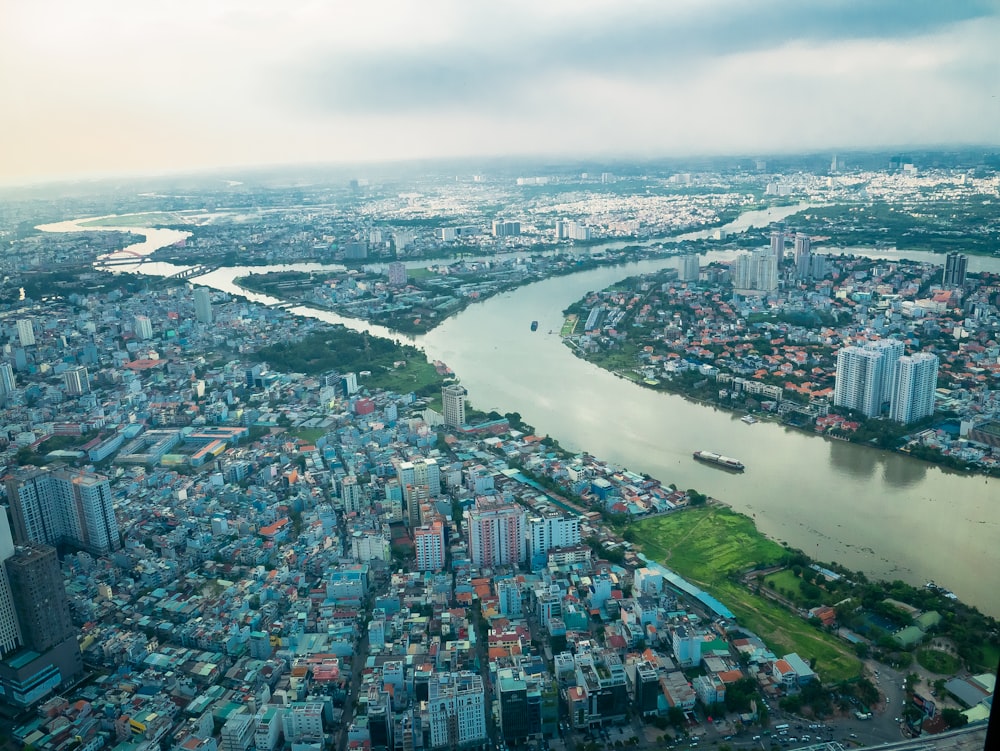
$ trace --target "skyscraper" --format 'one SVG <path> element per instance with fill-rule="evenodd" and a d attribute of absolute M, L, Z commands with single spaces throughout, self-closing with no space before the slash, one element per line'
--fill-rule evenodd
<path fill-rule="evenodd" d="M 811 237 L 801 232 L 795 234 L 794 257 L 796 278 L 800 280 L 808 280 L 811 275 Z"/>
<path fill-rule="evenodd" d="M 968 257 L 957 252 L 947 253 L 943 274 L 943 278 L 942 282 L 944 287 L 960 287 L 964 285 L 966 277 Z"/>
<path fill-rule="evenodd" d="M 936 389 L 939 363 L 938 357 L 930 353 L 917 353 L 913 355 L 901 357 L 898 362 L 898 377 L 890 414 L 892 420 L 905 424 L 930 416 L 934 411 L 934 398 Z"/>
<path fill-rule="evenodd" d="M 25 347 L 35 345 L 35 338 L 33 330 L 33 324 L 31 319 L 19 319 L 16 324 L 17 333 L 20 344 Z"/>
<path fill-rule="evenodd" d="M 527 516 L 524 508 L 512 502 L 489 496 L 484 496 L 477 499 L 475 506 L 466 513 L 465 524 L 468 531 L 470 553 L 473 563 L 482 566 L 515 565 L 525 562 L 527 555 L 527 541 L 526 532 Z"/>
<path fill-rule="evenodd" d="M 834 398 L 834 404 L 859 411 L 870 418 L 878 417 L 881 411 L 884 382 L 883 353 L 857 346 L 847 346 L 838 351 Z"/>
<path fill-rule="evenodd" d="M 110 488 L 107 478 L 98 475 L 61 469 L 22 468 L 4 477 L 13 523 L 14 537 L 18 544 L 33 542 L 57 546 L 64 543 L 79 547 L 97 555 L 104 555 L 120 548 L 120 535 L 112 504 Z"/>
<path fill-rule="evenodd" d="M 882 374 L 881 408 L 892 402 L 894 397 L 898 373 L 898 361 L 905 353 L 905 346 L 902 341 L 890 338 L 868 342 L 864 345 L 864 349 L 881 353 L 883 358 Z"/>
<path fill-rule="evenodd" d="M 427 714 L 431 749 L 467 747 L 484 744 L 487 739 L 485 694 L 482 676 L 469 671 L 458 673 L 438 673 L 431 678 L 428 687 Z"/>
<path fill-rule="evenodd" d="M 76 631 L 72 622 L 66 593 L 55 547 L 30 543 L 16 549 L 16 553 L 4 562 L 12 593 L 14 606 L 21 629 L 24 646 L 38 653 L 43 653 L 75 635 Z"/>
<path fill-rule="evenodd" d="M 681 262 L 679 272 L 679 281 L 698 281 L 700 273 L 700 257 L 696 254 L 686 254 L 681 257 Z"/>
<path fill-rule="evenodd" d="M 460 428 L 466 423 L 465 405 L 468 392 L 464 387 L 458 384 L 448 384 L 442 388 L 443 418 L 445 426 Z"/>
<path fill-rule="evenodd" d="M 196 319 L 200 322 L 206 324 L 212 324 L 213 318 L 212 305 L 210 291 L 207 287 L 197 287 L 194 291 L 194 302 Z"/>
<path fill-rule="evenodd" d="M 10 527 L 5 513 L 0 513 L 0 657 L 14 651 L 22 645 L 22 637 L 13 599 L 13 594 L 4 562 L 15 554 L 15 548 Z"/>

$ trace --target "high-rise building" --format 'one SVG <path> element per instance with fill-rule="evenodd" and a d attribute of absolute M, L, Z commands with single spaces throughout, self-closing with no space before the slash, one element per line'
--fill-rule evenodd
<path fill-rule="evenodd" d="M 442 387 L 443 419 L 446 426 L 460 428 L 465 424 L 466 418 L 465 410 L 468 391 L 462 386 L 458 384 L 449 384 Z"/>
<path fill-rule="evenodd" d="M 16 323 L 16 327 L 19 341 L 22 347 L 32 346 L 35 345 L 35 337 L 33 329 L 33 324 L 31 319 L 19 319 Z"/>
<path fill-rule="evenodd" d="M 881 399 L 881 409 L 893 401 L 897 379 L 898 360 L 905 354 L 905 346 L 902 341 L 890 338 L 871 341 L 864 345 L 865 349 L 881 353 L 883 358 L 882 371 L 883 375 Z"/>
<path fill-rule="evenodd" d="M 405 286 L 408 279 L 407 270 L 405 264 L 397 261 L 389 264 L 387 273 L 389 285 L 394 287 Z"/>
<path fill-rule="evenodd" d="M 340 491 L 341 499 L 345 513 L 358 513 L 362 510 L 363 490 L 355 475 L 346 475 L 340 482 L 341 486 Z"/>
<path fill-rule="evenodd" d="M 947 254 L 943 271 L 943 286 L 948 287 L 960 287 L 964 285 L 966 278 L 968 260 L 967 256 L 956 252 L 952 252 Z"/>
<path fill-rule="evenodd" d="M 500 565 L 518 565 L 526 560 L 526 510 L 517 504 L 492 496 L 478 497 L 475 504 L 466 514 L 465 523 L 468 531 L 471 560 L 477 565 L 488 567 Z"/>
<path fill-rule="evenodd" d="M 22 635 L 14 604 L 13 594 L 4 562 L 15 554 L 15 548 L 6 513 L 0 513 L 0 658 L 20 648 L 22 641 Z"/>
<path fill-rule="evenodd" d="M 43 653 L 75 635 L 76 631 L 72 623 L 65 587 L 55 547 L 30 543 L 16 549 L 16 553 L 4 562 L 25 647 L 39 653 Z"/>
<path fill-rule="evenodd" d="M 151 321 L 149 317 L 144 315 L 137 315 L 134 319 L 134 331 L 137 337 L 141 340 L 147 340 L 151 339 L 153 334 Z"/>
<path fill-rule="evenodd" d="M 487 738 L 484 684 L 481 676 L 469 670 L 458 673 L 440 673 L 433 676 L 428 684 L 427 717 L 430 734 L 430 749 L 465 747 L 484 744 Z"/>
<path fill-rule="evenodd" d="M 686 254 L 681 256 L 679 272 L 679 281 L 698 281 L 700 273 L 700 257 L 696 254 Z"/>
<path fill-rule="evenodd" d="M 917 353 L 899 358 L 897 383 L 890 413 L 891 420 L 905 424 L 933 415 L 939 363 L 938 357 L 930 353 Z"/>
<path fill-rule="evenodd" d="M 795 271 L 796 278 L 800 280 L 808 280 L 811 276 L 811 239 L 809 235 L 800 232 L 795 235 L 794 253 Z"/>
<path fill-rule="evenodd" d="M 779 257 L 770 249 L 758 249 L 748 253 L 740 253 L 735 259 L 733 269 L 733 285 L 736 290 L 749 291 L 770 292 L 776 290 L 778 286 Z"/>
<path fill-rule="evenodd" d="M 444 524 L 442 518 L 433 518 L 424 521 L 422 525 L 412 530 L 416 554 L 416 568 L 420 571 L 439 571 L 443 569 L 445 564 L 445 541 Z"/>
<path fill-rule="evenodd" d="M 785 239 L 784 231 L 781 229 L 771 231 L 770 242 L 770 250 L 772 254 L 774 254 L 778 261 L 779 264 L 784 257 Z"/>
<path fill-rule="evenodd" d="M 500 219 L 492 221 L 492 233 L 494 237 L 508 237 L 520 235 L 521 231 L 520 222 Z"/>
<path fill-rule="evenodd" d="M 213 320 L 213 316 L 211 296 L 209 288 L 205 287 L 197 287 L 194 291 L 194 303 L 196 320 L 204 324 L 211 324 Z"/>
<path fill-rule="evenodd" d="M 33 542 L 56 546 L 64 543 L 79 547 L 97 555 L 104 555 L 120 548 L 120 535 L 113 508 L 110 487 L 107 478 L 98 475 L 62 469 L 22 468 L 4 477 L 13 523 L 14 538 L 18 544 Z"/>
<path fill-rule="evenodd" d="M 82 366 L 67 369 L 63 374 L 65 389 L 69 395 L 82 395 L 90 392 L 89 374 L 87 368 Z"/>
<path fill-rule="evenodd" d="M 878 417 L 881 413 L 884 382 L 884 364 L 882 352 L 855 346 L 847 346 L 838 351 L 834 398 L 834 404 L 861 412 L 868 417 Z"/>
<path fill-rule="evenodd" d="M 529 553 L 533 561 L 537 558 L 544 558 L 545 554 L 553 548 L 577 546 L 581 541 L 579 522 L 579 518 L 566 516 L 555 512 L 539 516 L 533 516 L 527 519 L 528 540 L 530 549 Z"/>
<path fill-rule="evenodd" d="M 12 365 L 8 362 L 0 363 L 0 395 L 7 394 L 13 392 L 16 388 L 14 372 Z"/>

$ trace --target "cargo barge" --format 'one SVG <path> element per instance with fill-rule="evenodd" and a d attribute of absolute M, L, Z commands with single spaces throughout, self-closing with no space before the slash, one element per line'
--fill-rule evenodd
<path fill-rule="evenodd" d="M 708 451 L 694 451 L 693 458 L 697 460 L 727 469 L 741 472 L 745 469 L 745 465 L 739 460 Z"/>

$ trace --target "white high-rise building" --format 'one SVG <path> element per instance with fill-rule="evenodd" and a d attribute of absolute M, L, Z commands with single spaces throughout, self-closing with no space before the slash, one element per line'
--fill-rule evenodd
<path fill-rule="evenodd" d="M 148 316 L 142 315 L 136 315 L 134 321 L 134 331 L 137 337 L 141 340 L 148 340 L 152 338 L 153 333 L 151 320 Z"/>
<path fill-rule="evenodd" d="M 19 341 L 21 345 L 26 347 L 35 345 L 35 338 L 33 328 L 33 324 L 31 319 L 19 319 L 16 323 L 16 327 Z"/>
<path fill-rule="evenodd" d="M 359 484 L 356 475 L 346 475 L 340 482 L 341 486 L 340 491 L 341 499 L 345 513 L 359 513 L 362 509 L 363 495 L 363 487 Z"/>
<path fill-rule="evenodd" d="M 466 513 L 465 522 L 468 533 L 470 552 L 473 563 L 480 566 L 489 567 L 499 565 L 516 565 L 524 562 L 527 556 L 526 531 L 526 510 L 517 504 L 490 496 L 484 496 L 477 499 L 475 506 Z"/>
<path fill-rule="evenodd" d="M 16 385 L 14 373 L 12 365 L 8 362 L 0 363 L 0 395 L 11 393 L 16 389 Z"/>
<path fill-rule="evenodd" d="M 434 518 L 425 521 L 423 525 L 414 529 L 413 534 L 416 556 L 416 568 L 420 571 L 439 571 L 443 569 L 445 564 L 445 543 L 444 524 L 441 518 Z"/>
<path fill-rule="evenodd" d="M 78 366 L 63 372 L 64 383 L 67 393 L 71 395 L 80 395 L 89 393 L 90 389 L 89 374 L 87 368 L 82 366 Z"/>
<path fill-rule="evenodd" d="M 681 261 L 679 271 L 679 281 L 698 281 L 700 273 L 700 257 L 696 254 L 686 254 L 681 257 Z"/>
<path fill-rule="evenodd" d="M 809 235 L 800 232 L 795 235 L 794 256 L 796 278 L 800 280 L 808 280 L 811 275 L 811 239 Z"/>
<path fill-rule="evenodd" d="M 434 674 L 428 685 L 427 716 L 430 733 L 430 749 L 465 747 L 484 744 L 488 739 L 486 726 L 485 695 L 482 677 L 470 671 Z"/>
<path fill-rule="evenodd" d="M 939 362 L 938 357 L 930 353 L 918 353 L 899 358 L 897 382 L 890 413 L 891 419 L 897 422 L 907 424 L 933 414 Z"/>
<path fill-rule="evenodd" d="M 838 351 L 834 398 L 834 404 L 859 411 L 869 417 L 878 417 L 881 411 L 884 382 L 884 364 L 882 352 L 855 346 L 847 346 Z"/>
<path fill-rule="evenodd" d="M 864 348 L 872 351 L 881 352 L 883 359 L 883 385 L 881 399 L 883 405 L 893 402 L 898 375 L 897 371 L 899 359 L 905 354 L 905 346 L 902 341 L 895 339 L 881 339 L 865 343 Z"/>
<path fill-rule="evenodd" d="M 56 546 L 66 541 L 98 555 L 104 555 L 120 548 L 120 535 L 112 503 L 112 497 L 108 479 L 99 475 L 65 469 L 48 470 L 33 468 L 16 470 L 6 477 L 6 485 L 13 525 L 14 536 L 18 543 L 35 542 Z"/>
<path fill-rule="evenodd" d="M 564 516 L 556 512 L 548 515 L 539 517 L 535 516 L 529 518 L 527 523 L 528 527 L 529 552 L 532 558 L 536 556 L 543 555 L 552 548 L 576 546 L 581 541 L 579 522 L 579 518 Z"/>
<path fill-rule="evenodd" d="M 206 324 L 211 324 L 213 320 L 212 304 L 210 290 L 206 287 L 197 287 L 194 291 L 194 303 L 196 319 L 200 322 Z"/>
<path fill-rule="evenodd" d="M 442 399 L 444 424 L 449 427 L 460 428 L 465 424 L 466 419 L 465 408 L 468 391 L 462 386 L 458 384 L 448 384 L 442 388 Z"/>

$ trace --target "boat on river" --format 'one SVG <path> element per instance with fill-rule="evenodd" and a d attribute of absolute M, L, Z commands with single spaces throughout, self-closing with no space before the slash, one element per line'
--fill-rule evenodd
<path fill-rule="evenodd" d="M 740 417 L 741 421 L 747 424 L 754 424 L 759 421 L 749 413 L 741 418 Z"/>
<path fill-rule="evenodd" d="M 532 332 L 536 331 L 538 327 L 538 321 L 536 320 L 532 320 L 530 328 Z"/>
<path fill-rule="evenodd" d="M 707 451 L 696 451 L 692 454 L 694 459 L 736 472 L 741 472 L 745 469 L 745 465 L 739 460 L 713 452 Z"/>

